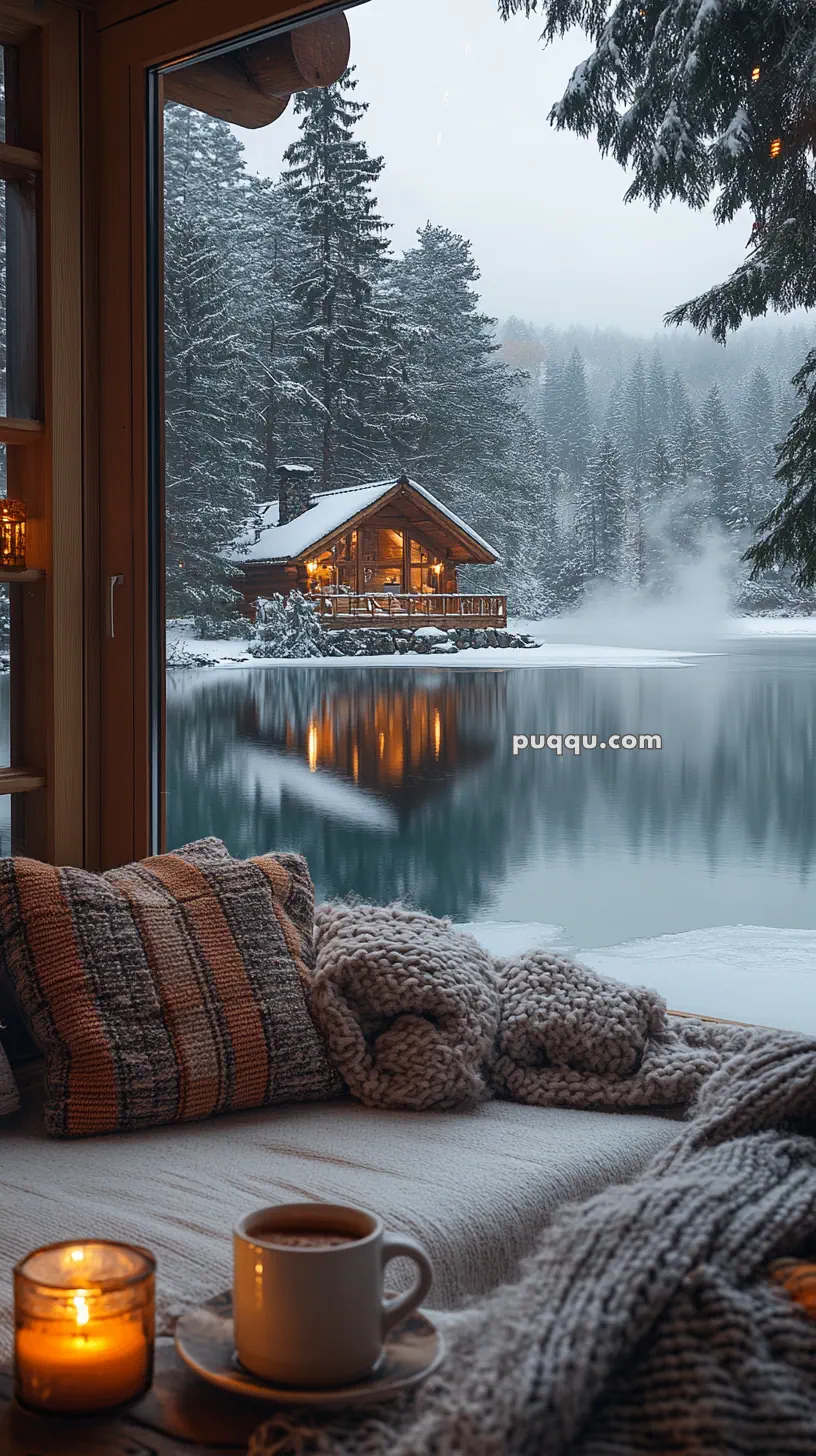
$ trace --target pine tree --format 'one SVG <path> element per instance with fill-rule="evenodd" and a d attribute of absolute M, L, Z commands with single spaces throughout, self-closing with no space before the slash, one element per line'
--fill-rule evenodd
<path fill-rule="evenodd" d="M 659 438 L 665 437 L 669 410 L 669 387 L 665 369 L 659 352 L 656 348 L 651 357 L 646 384 L 646 430 L 649 446 L 653 448 Z"/>
<path fill-rule="evenodd" d="M 495 321 L 482 314 L 476 286 L 479 276 L 469 241 L 448 230 L 428 224 L 419 233 L 417 246 L 409 250 L 393 267 L 393 291 L 412 341 L 408 354 L 406 380 L 413 420 L 410 440 L 404 448 L 404 467 L 462 515 L 499 547 L 507 524 L 506 496 L 516 488 L 510 458 L 521 414 L 516 396 L 520 381 L 497 356 Z"/>
<path fill-rule="evenodd" d="M 816 129 L 812 100 L 816 53 L 812 0 L 671 0 L 651 5 L 622 0 L 610 6 L 595 0 L 497 0 L 503 17 L 518 11 L 543 15 L 545 43 L 578 25 L 591 37 L 595 52 L 577 68 L 552 116 L 557 125 L 585 136 L 595 132 L 602 152 L 610 152 L 632 175 L 626 198 L 640 197 L 654 206 L 674 197 L 700 209 L 715 193 L 714 221 L 726 224 L 746 205 L 754 219 L 747 258 L 726 281 L 674 310 L 668 319 L 676 324 L 686 321 L 722 340 L 745 319 L 816 304 L 816 176 L 811 157 Z M 746 555 L 757 572 L 770 563 L 793 563 L 803 581 L 816 578 L 816 481 L 807 473 L 816 450 L 816 373 L 809 357 L 796 377 L 802 408 L 789 430 L 776 475 L 786 489 L 782 504 L 766 518 L 761 539 Z M 815 431 L 810 447 L 805 432 Z"/>
<path fill-rule="evenodd" d="M 253 657 L 265 659 L 287 659 L 316 658 L 325 656 L 325 635 L 313 603 L 297 590 L 293 590 L 285 600 L 279 593 L 256 603 L 256 615 L 252 638 L 248 650 Z"/>
<path fill-rule="evenodd" d="M 562 416 L 561 449 L 561 465 L 576 492 L 586 480 L 589 462 L 594 446 L 594 432 L 591 419 L 584 362 L 579 351 L 575 348 L 561 374 Z"/>
<path fill-rule="evenodd" d="M 621 557 L 625 519 L 624 489 L 620 455 L 617 447 L 610 435 L 604 434 L 597 454 L 590 463 L 586 487 L 582 495 L 579 519 L 588 573 L 593 577 L 614 581 L 618 578 Z"/>
<path fill-rule="evenodd" d="M 547 361 L 542 388 L 540 420 L 549 441 L 552 462 L 562 469 L 564 464 L 564 442 L 567 425 L 567 411 L 564 386 L 564 368 L 557 358 L 550 356 Z"/>
<path fill-rule="evenodd" d="M 257 658 L 282 659 L 286 657 L 289 636 L 285 597 L 275 593 L 272 597 L 259 599 L 256 603 L 253 633 L 248 650 L 251 655 Z"/>
<path fill-rule="evenodd" d="M 752 564 L 754 576 L 770 568 L 795 567 L 794 583 L 810 591 L 816 584 L 816 554 L 811 554 L 810 543 L 816 539 L 816 349 L 809 353 L 804 365 L 793 379 L 803 404 L 778 452 L 776 476 L 787 488 L 781 501 L 760 524 L 765 536 L 745 554 Z"/>
<path fill-rule="evenodd" d="M 750 377 L 744 393 L 742 413 L 742 449 L 745 462 L 745 512 L 748 522 L 753 526 L 766 515 L 772 504 L 774 488 L 774 476 L 776 461 L 775 440 L 776 422 L 772 387 L 767 372 L 758 367 Z"/>
<path fill-rule="evenodd" d="M 313 603 L 308 600 L 301 592 L 294 590 L 290 593 L 286 606 L 287 640 L 287 656 L 291 658 L 303 658 L 322 657 L 324 653 L 324 633 Z"/>
<path fill-rule="evenodd" d="M 672 377 L 669 392 L 670 451 L 673 463 L 674 475 L 678 486 L 682 491 L 687 490 L 690 478 L 700 469 L 700 446 L 698 422 L 686 386 L 679 373 L 675 372 Z"/>
<path fill-rule="evenodd" d="M 733 436 L 733 426 L 724 405 L 719 388 L 715 383 L 710 389 L 703 403 L 700 420 L 702 451 L 702 473 L 707 489 L 710 517 L 728 530 L 734 530 L 745 524 L 741 499 L 741 461 Z"/>
<path fill-rule="evenodd" d="M 249 280 L 242 327 L 253 360 L 250 418 L 256 425 L 258 454 L 263 463 L 261 494 L 265 500 L 274 499 L 278 485 L 276 470 L 282 459 L 315 463 L 315 437 L 320 431 L 320 407 L 299 376 L 300 359 L 298 310 L 293 297 L 296 274 L 303 247 L 296 208 L 283 186 L 252 177 L 241 241 Z"/>
<path fill-rule="evenodd" d="M 404 340 L 388 286 L 389 262 L 388 228 L 378 212 L 374 191 L 384 165 L 354 133 L 368 106 L 352 99 L 357 86 L 352 69 L 335 85 L 298 94 L 294 108 L 301 121 L 299 138 L 286 150 L 283 185 L 296 210 L 301 241 L 291 294 L 298 310 L 299 383 L 314 397 L 319 413 L 320 480 L 323 490 L 396 470 L 400 443 L 407 424 L 404 394 Z"/>
<path fill-rule="evenodd" d="M 624 405 L 624 446 L 626 466 L 636 493 L 641 490 L 647 476 L 650 435 L 648 420 L 646 374 L 642 356 L 638 353 L 626 385 Z"/>
<path fill-rule="evenodd" d="M 252 362 L 240 325 L 247 281 L 235 250 L 236 212 L 240 215 L 246 191 L 240 146 L 226 125 L 183 107 L 167 106 L 165 118 L 166 179 L 165 194 L 165 339 L 167 616 L 221 614 L 237 609 L 238 596 L 230 586 L 229 546 L 241 524 L 252 514 L 260 463 L 248 419 Z"/>

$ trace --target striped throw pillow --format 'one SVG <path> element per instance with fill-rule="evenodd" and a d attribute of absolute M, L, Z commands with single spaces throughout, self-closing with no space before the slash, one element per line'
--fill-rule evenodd
<path fill-rule="evenodd" d="M 60 1138 L 132 1130 L 291 1100 L 324 1098 L 342 1090 L 309 1014 L 314 894 L 305 860 L 296 854 L 271 854 L 247 861 L 233 860 L 219 841 L 205 840 L 178 851 L 99 875 L 18 858 L 0 861 L 0 933 L 5 961 L 24 1017 L 46 1060 L 45 1131 Z"/>
<path fill-rule="evenodd" d="M 19 1106 L 19 1095 L 10 1064 L 1 1044 L 0 1046 L 0 1117 L 10 1114 L 18 1110 Z"/>

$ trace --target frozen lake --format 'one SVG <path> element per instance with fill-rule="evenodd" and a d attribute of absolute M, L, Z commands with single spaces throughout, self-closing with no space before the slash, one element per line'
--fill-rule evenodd
<path fill-rule="evenodd" d="M 501 665 L 501 654 L 492 654 L 489 668 L 268 666 L 177 672 L 168 674 L 167 840 L 172 846 L 206 833 L 218 835 L 239 855 L 292 847 L 306 854 L 321 898 L 353 892 L 380 902 L 400 897 L 468 926 L 504 954 L 535 944 L 568 946 L 605 973 L 658 986 L 674 1007 L 816 1031 L 816 638 L 768 635 L 730 639 L 713 654 L 661 660 L 659 653 L 580 665 Z M 513 735 L 586 734 L 603 741 L 615 733 L 661 734 L 663 751 L 585 751 L 579 756 L 530 749 L 513 756 Z"/>

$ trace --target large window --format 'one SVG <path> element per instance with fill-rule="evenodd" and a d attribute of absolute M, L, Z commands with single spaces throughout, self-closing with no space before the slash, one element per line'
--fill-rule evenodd
<path fill-rule="evenodd" d="M 164 111 L 164 425 L 167 646 L 167 839 L 173 843 L 214 832 L 243 854 L 287 844 L 306 852 L 321 896 L 354 893 L 411 902 L 471 927 L 496 950 L 561 945 L 608 973 L 656 985 L 678 1009 L 816 1029 L 816 811 L 811 744 L 816 705 L 816 597 L 783 568 L 750 579 L 741 554 L 779 493 L 774 452 L 797 406 L 789 383 L 806 346 L 810 321 L 767 320 L 739 329 L 726 350 L 687 329 L 667 329 L 663 315 L 745 254 L 743 221 L 718 230 L 710 213 L 622 205 L 625 178 L 590 142 L 547 126 L 547 112 L 587 47 L 573 35 L 542 52 L 534 19 L 501 24 L 495 9 L 437 0 L 376 0 L 350 15 L 355 69 L 324 88 L 291 70 L 292 45 L 280 34 L 262 40 L 286 71 L 293 96 L 270 94 L 247 116 L 238 77 L 261 74 L 250 36 L 217 63 L 227 93 L 215 96 L 206 55 L 167 74 Z M 413 98 L 392 83 L 395 33 Z"/>

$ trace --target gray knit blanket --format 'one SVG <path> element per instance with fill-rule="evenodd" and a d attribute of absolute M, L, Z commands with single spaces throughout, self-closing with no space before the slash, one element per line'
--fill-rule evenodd
<path fill-rule="evenodd" d="M 704 1084 L 692 1120 L 638 1179 L 562 1210 L 545 1232 L 515 1285 L 502 1287 L 455 1320 L 444 1365 L 414 1396 L 365 1414 L 316 1418 L 310 1413 L 269 1419 L 250 1442 L 250 1456 L 585 1456 L 816 1456 L 816 1322 L 766 1277 L 771 1259 L 816 1250 L 816 1042 L 785 1033 L 768 1033 L 753 1040 Z"/>
<path fill-rule="evenodd" d="M 472 936 L 455 931 L 449 922 L 395 905 L 384 907 L 342 902 L 321 906 L 316 913 L 316 959 L 311 1008 L 333 1061 L 353 1095 L 368 1106 L 419 1110 L 453 1107 L 496 1095 L 532 1105 L 590 1108 L 686 1107 L 717 1066 L 757 1036 L 753 1030 L 670 1017 L 659 994 L 604 978 L 566 956 L 539 951 L 514 959 L 494 959 Z"/>

